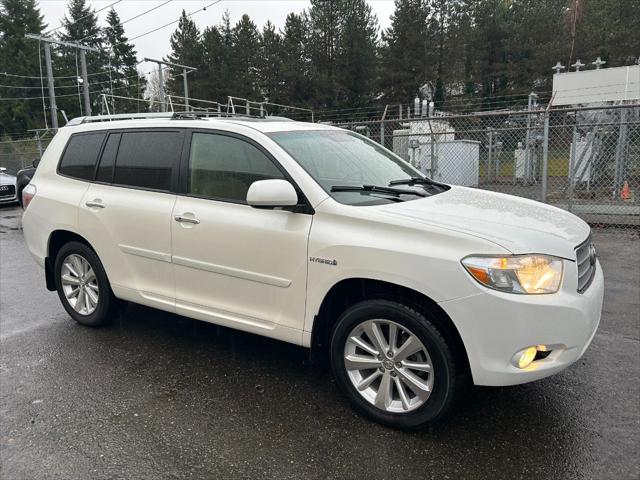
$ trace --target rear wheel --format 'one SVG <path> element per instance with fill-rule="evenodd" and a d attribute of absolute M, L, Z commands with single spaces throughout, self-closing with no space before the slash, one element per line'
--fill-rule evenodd
<path fill-rule="evenodd" d="M 79 242 L 69 242 L 60 249 L 57 255 L 55 265 L 55 273 L 56 285 L 59 297 L 65 309 L 74 320 L 81 324 L 89 326 L 98 326 L 107 323 L 114 315 L 117 301 L 113 295 L 103 266 L 95 252 L 86 245 Z"/>
<path fill-rule="evenodd" d="M 349 398 L 356 409 L 376 421 L 392 427 L 411 429 L 423 427 L 442 418 L 450 407 L 456 395 L 459 373 L 454 356 L 445 338 L 431 321 L 422 314 L 402 304 L 384 300 L 367 300 L 352 306 L 343 313 L 337 323 L 332 336 L 331 351 L 331 363 L 338 384 Z"/>

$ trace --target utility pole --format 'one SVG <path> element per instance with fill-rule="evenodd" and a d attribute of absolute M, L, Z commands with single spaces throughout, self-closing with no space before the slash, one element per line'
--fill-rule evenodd
<path fill-rule="evenodd" d="M 92 116 L 91 107 L 89 93 L 89 88 L 87 71 L 86 64 L 86 52 L 84 49 L 80 49 L 81 68 L 81 72 L 83 81 L 83 88 L 84 104 L 85 112 L 87 116 Z"/>
<path fill-rule="evenodd" d="M 160 111 L 165 113 L 166 109 L 165 100 L 164 83 L 162 65 L 158 63 L 158 78 L 160 93 Z"/>
<path fill-rule="evenodd" d="M 89 98 L 89 91 L 88 78 L 86 64 L 86 51 L 99 52 L 99 49 L 82 45 L 78 43 L 65 42 L 35 34 L 25 34 L 26 38 L 37 40 L 44 43 L 45 56 L 50 104 L 52 129 L 58 130 L 57 111 L 57 107 L 55 97 L 55 92 L 51 57 L 50 44 L 55 44 L 75 48 L 80 50 L 81 67 L 83 80 L 83 85 L 85 109 L 85 115 L 91 116 L 91 110 Z"/>
<path fill-rule="evenodd" d="M 190 110 L 187 76 L 189 72 L 197 71 L 197 68 L 183 65 L 145 57 L 144 61 L 158 64 L 159 70 L 159 76 L 161 97 L 161 111 L 165 112 L 164 90 L 162 69 L 162 65 L 182 69 L 183 82 L 185 105 L 186 112 Z"/>
<path fill-rule="evenodd" d="M 51 118 L 51 124 L 54 131 L 57 131 L 58 127 L 57 110 L 57 106 L 55 96 L 54 82 L 52 70 L 52 66 L 50 48 L 50 44 L 46 41 L 44 45 L 46 67 L 48 80 L 48 88 L 50 104 Z"/>

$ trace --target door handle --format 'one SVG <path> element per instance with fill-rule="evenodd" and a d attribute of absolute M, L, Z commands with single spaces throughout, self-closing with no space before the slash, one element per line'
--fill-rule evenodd
<path fill-rule="evenodd" d="M 105 206 L 100 199 L 96 199 L 92 201 L 88 201 L 84 204 L 88 207 L 99 208 L 105 208 Z"/>
<path fill-rule="evenodd" d="M 179 222 L 180 223 L 198 224 L 201 222 L 195 218 L 188 217 L 181 215 L 175 215 L 174 217 L 175 221 Z"/>

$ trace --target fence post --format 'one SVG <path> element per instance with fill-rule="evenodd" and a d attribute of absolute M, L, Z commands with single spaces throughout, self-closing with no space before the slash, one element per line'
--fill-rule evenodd
<path fill-rule="evenodd" d="M 42 140 L 39 132 L 37 130 L 36 133 L 36 138 L 37 146 L 39 153 L 39 159 L 41 159 L 43 154 L 43 149 Z"/>
<path fill-rule="evenodd" d="M 569 173 L 568 200 L 567 198 L 568 207 L 568 211 L 572 210 L 573 197 L 574 179 L 574 173 L 576 152 L 578 143 L 577 118 L 576 116 L 573 129 L 572 142 L 570 154 Z"/>
<path fill-rule="evenodd" d="M 541 189 L 541 202 L 546 203 L 547 198 L 548 178 L 548 154 L 549 132 L 549 113 L 545 112 L 544 120 L 543 141 L 542 177 L 541 182 L 542 182 Z"/>
<path fill-rule="evenodd" d="M 487 170 L 487 179 L 490 180 L 493 175 L 492 176 L 493 170 L 493 130 L 490 129 L 488 133 L 488 156 L 487 163 L 488 161 Z"/>
<path fill-rule="evenodd" d="M 625 154 L 627 139 L 627 132 L 626 117 L 627 109 L 623 107 L 620 111 L 620 123 L 618 131 L 618 137 L 616 145 L 615 160 L 614 182 L 612 195 L 614 200 L 617 198 L 624 182 L 625 170 Z"/>
<path fill-rule="evenodd" d="M 381 120 L 380 125 L 380 143 L 384 148 L 385 144 L 385 121 L 388 108 L 388 103 L 385 107 Z"/>

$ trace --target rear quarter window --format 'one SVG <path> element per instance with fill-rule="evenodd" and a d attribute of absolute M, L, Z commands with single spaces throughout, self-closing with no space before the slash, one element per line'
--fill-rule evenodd
<path fill-rule="evenodd" d="M 83 180 L 93 180 L 96 163 L 102 144 L 106 136 L 106 133 L 91 133 L 89 134 L 75 134 L 71 136 L 68 142 L 59 165 L 59 173 L 63 175 Z"/>

